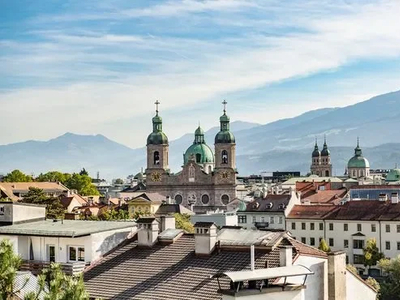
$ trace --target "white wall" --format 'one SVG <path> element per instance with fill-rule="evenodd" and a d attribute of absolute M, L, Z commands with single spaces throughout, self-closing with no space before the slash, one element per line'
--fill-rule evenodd
<path fill-rule="evenodd" d="M 376 293 L 362 282 L 355 275 L 348 271 L 346 273 L 346 291 L 347 299 L 350 300 L 375 300 L 376 298 Z"/>
<path fill-rule="evenodd" d="M 218 226 L 220 227 L 225 226 L 234 226 L 238 225 L 238 221 L 236 213 L 216 213 L 214 214 L 202 214 L 192 215 L 190 218 L 192 224 L 194 224 L 198 222 L 213 222 Z"/>
<path fill-rule="evenodd" d="M 274 229 L 285 229 L 285 217 L 282 211 L 281 213 L 269 212 L 250 213 L 242 212 L 237 212 L 238 216 L 242 215 L 246 215 L 247 217 L 247 222 L 245 223 L 238 223 L 239 226 L 241 226 L 246 229 L 255 229 L 254 222 L 253 218 L 255 218 L 255 222 L 268 222 L 269 224 L 269 228 Z M 279 223 L 279 217 L 283 218 L 282 219 L 282 223 Z M 272 225 L 271 221 L 271 218 L 274 218 L 274 222 Z"/>
<path fill-rule="evenodd" d="M 14 250 L 15 253 L 18 253 L 18 236 L 6 235 L 0 235 L 0 241 L 4 239 L 8 239 L 12 243 Z"/>
<path fill-rule="evenodd" d="M 266 300 L 264 299 L 273 300 L 313 300 L 315 299 L 311 299 L 304 296 L 304 290 L 288 291 L 282 291 L 280 288 L 279 291 L 273 292 L 272 291 L 250 295 L 242 294 L 240 293 L 236 296 L 224 295 L 222 296 L 222 300 L 237 300 L 235 299 L 242 300 Z"/>

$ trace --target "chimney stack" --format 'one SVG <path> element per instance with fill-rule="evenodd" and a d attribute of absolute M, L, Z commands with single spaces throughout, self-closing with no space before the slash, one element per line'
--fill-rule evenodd
<path fill-rule="evenodd" d="M 162 216 L 160 217 L 161 221 L 161 232 L 166 230 L 169 229 L 175 229 L 175 217 L 172 215 L 165 215 L 167 216 Z"/>
<path fill-rule="evenodd" d="M 391 201 L 394 205 L 395 204 L 399 203 L 399 199 L 398 194 L 397 192 L 393 192 L 391 195 Z"/>
<path fill-rule="evenodd" d="M 280 267 L 292 266 L 293 251 L 293 247 L 288 245 L 283 245 L 278 247 L 280 251 L 279 253 L 280 263 Z"/>
<path fill-rule="evenodd" d="M 195 251 L 196 255 L 210 255 L 214 249 L 217 241 L 217 229 L 216 225 L 212 222 L 198 222 L 194 225 L 195 229 Z"/>
<path fill-rule="evenodd" d="M 151 218 L 141 218 L 137 220 L 138 228 L 138 246 L 151 247 L 154 245 L 157 240 L 158 236 L 159 226 L 157 220 L 153 217 Z"/>
<path fill-rule="evenodd" d="M 328 253 L 328 300 L 347 300 L 346 291 L 346 253 L 343 251 L 338 251 L 334 252 Z"/>

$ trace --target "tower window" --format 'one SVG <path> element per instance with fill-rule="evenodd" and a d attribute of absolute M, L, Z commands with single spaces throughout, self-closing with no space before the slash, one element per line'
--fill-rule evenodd
<path fill-rule="evenodd" d="M 221 154 L 222 162 L 222 164 L 228 164 L 228 152 L 225 150 L 223 150 Z"/>
<path fill-rule="evenodd" d="M 225 194 L 223 196 L 222 194 L 221 201 L 224 205 L 227 205 L 229 202 L 229 196 Z"/>
<path fill-rule="evenodd" d="M 195 169 L 193 165 L 191 164 L 189 167 L 189 182 L 194 182 L 195 180 Z"/>
<path fill-rule="evenodd" d="M 325 172 L 325 176 L 328 177 L 330 176 L 329 171 L 327 169 Z"/>
<path fill-rule="evenodd" d="M 200 163 L 201 161 L 201 155 L 202 154 L 198 153 L 196 155 L 196 163 Z"/>
<path fill-rule="evenodd" d="M 177 204 L 181 204 L 183 199 L 181 195 L 180 196 L 179 194 L 175 196 L 175 203 Z"/>
<path fill-rule="evenodd" d="M 203 194 L 205 195 L 202 195 L 201 200 L 203 204 L 208 204 L 210 199 L 208 195 L 207 194 Z"/>
<path fill-rule="evenodd" d="M 156 151 L 154 153 L 154 165 L 158 165 L 160 164 L 160 160 L 159 153 L 160 152 Z"/>

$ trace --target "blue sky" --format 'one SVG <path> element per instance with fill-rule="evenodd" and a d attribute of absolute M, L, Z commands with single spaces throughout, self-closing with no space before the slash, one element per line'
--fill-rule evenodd
<path fill-rule="evenodd" d="M 70 1 L 17 1 L 0 1 L 0 104 L 2 109 L 0 145 L 31 139 L 43 140 L 55 137 L 68 131 L 83 134 L 102 134 L 131 147 L 144 146 L 146 135 L 150 132 L 155 99 L 160 99 L 165 132 L 172 139 L 194 130 L 199 121 L 205 129 L 218 125 L 222 99 L 228 99 L 228 109 L 231 119 L 263 123 L 297 115 L 310 110 L 325 107 L 343 106 L 365 100 L 375 95 L 400 89 L 400 1 L 302 0 L 287 1 L 269 0 L 185 0 L 163 1 L 136 0 Z"/>

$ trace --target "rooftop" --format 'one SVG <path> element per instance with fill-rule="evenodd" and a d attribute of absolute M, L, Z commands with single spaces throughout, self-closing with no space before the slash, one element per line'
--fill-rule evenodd
<path fill-rule="evenodd" d="M 347 190 L 345 189 L 341 189 L 339 190 L 319 190 L 311 192 L 311 191 L 306 193 L 302 196 L 301 201 L 302 203 L 307 202 L 309 202 L 313 204 L 329 204 L 338 205 L 346 194 L 347 194 Z"/>
<path fill-rule="evenodd" d="M 79 237 L 110 230 L 122 229 L 132 227 L 136 225 L 136 223 L 131 221 L 95 221 L 73 220 L 58 220 L 55 222 L 52 220 L 44 220 L 42 221 L 30 222 L 19 224 L 0 227 L 0 234 L 11 235 L 49 236 L 66 237 Z"/>
<path fill-rule="evenodd" d="M 151 202 L 155 204 L 160 204 L 167 199 L 162 195 L 158 193 L 143 193 L 139 195 L 126 202 L 133 202 L 139 200 L 143 200 Z"/>
<path fill-rule="evenodd" d="M 264 198 L 255 199 L 255 200 L 251 202 L 246 205 L 246 212 L 279 212 L 277 211 L 283 212 L 288 204 L 291 198 L 291 194 L 284 194 L 280 195 L 268 195 Z"/>
<path fill-rule="evenodd" d="M 307 177 L 294 177 L 282 183 L 282 185 L 294 185 L 298 182 L 324 182 L 322 181 L 329 182 L 339 182 L 337 183 L 343 182 L 343 180 L 337 177 L 320 177 L 316 175 L 311 175 Z"/>

